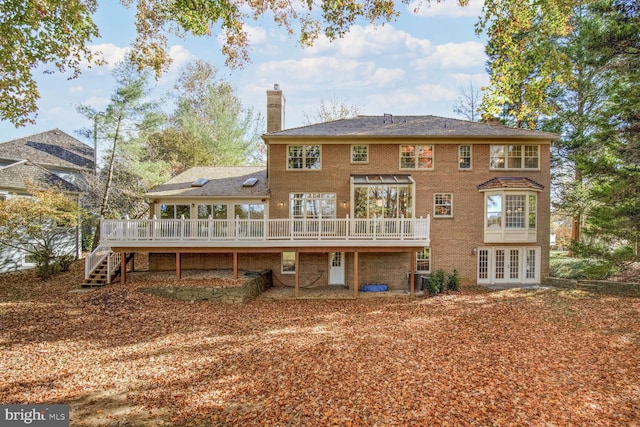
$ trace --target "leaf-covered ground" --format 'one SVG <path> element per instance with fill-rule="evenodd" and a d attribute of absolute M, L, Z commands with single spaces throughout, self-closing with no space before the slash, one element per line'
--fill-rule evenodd
<path fill-rule="evenodd" d="M 411 426 L 440 425 L 465 426 L 525 426 L 640 425 L 640 298 L 599 296 L 582 292 L 554 290 L 489 292 L 478 288 L 464 288 L 460 293 L 430 298 L 389 298 L 348 301 L 256 301 L 243 305 L 220 305 L 215 303 L 174 301 L 136 292 L 135 283 L 113 285 L 84 294 L 67 292 L 80 284 L 81 266 L 75 266 L 73 271 L 43 283 L 27 272 L 0 276 L 0 403 L 70 403 L 72 426 Z"/>

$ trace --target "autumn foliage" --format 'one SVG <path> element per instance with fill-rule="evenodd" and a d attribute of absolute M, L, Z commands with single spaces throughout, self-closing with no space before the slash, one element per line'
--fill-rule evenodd
<path fill-rule="evenodd" d="M 640 298 L 600 296 L 578 291 L 550 290 L 518 290 L 494 292 L 464 286 L 460 292 L 428 298 L 372 298 L 342 301 L 255 301 L 241 305 L 175 301 L 140 293 L 135 288 L 145 283 L 116 284 L 87 293 L 68 293 L 80 283 L 80 267 L 48 281 L 36 280 L 29 272 L 0 276 L 0 403 L 69 403 L 72 426 L 425 426 L 429 425 L 488 426 L 639 425 L 640 413 Z"/>

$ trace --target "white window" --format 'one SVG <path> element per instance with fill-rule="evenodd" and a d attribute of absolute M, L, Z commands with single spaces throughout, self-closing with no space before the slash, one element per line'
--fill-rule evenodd
<path fill-rule="evenodd" d="M 539 169 L 539 145 L 491 145 L 490 150 L 490 169 Z"/>
<path fill-rule="evenodd" d="M 197 219 L 208 219 L 210 215 L 214 219 L 227 219 L 228 208 L 227 204 L 213 204 L 209 205 L 197 205 Z"/>
<path fill-rule="evenodd" d="M 416 270 L 419 272 L 430 272 L 430 248 L 426 247 L 416 253 Z"/>
<path fill-rule="evenodd" d="M 295 274 L 296 260 L 296 252 L 282 252 L 281 263 L 281 274 Z"/>
<path fill-rule="evenodd" d="M 287 170 L 319 170 L 321 167 L 321 150 L 319 145 L 296 145 L 287 147 Z"/>
<path fill-rule="evenodd" d="M 264 219 L 265 211 L 264 204 L 259 203 L 257 204 L 246 203 L 242 204 L 234 204 L 234 217 L 241 219 Z"/>
<path fill-rule="evenodd" d="M 335 193 L 290 193 L 290 218 L 336 218 L 336 197 Z"/>
<path fill-rule="evenodd" d="M 472 145 L 458 145 L 458 168 L 461 170 L 472 170 Z"/>
<path fill-rule="evenodd" d="M 433 145 L 400 145 L 400 169 L 433 169 Z"/>
<path fill-rule="evenodd" d="M 450 193 L 435 193 L 434 196 L 434 217 L 453 217 L 453 195 Z"/>
<path fill-rule="evenodd" d="M 536 242 L 537 210 L 537 193 L 522 191 L 493 191 L 485 193 L 485 242 Z"/>
<path fill-rule="evenodd" d="M 369 159 L 368 155 L 369 149 L 369 145 L 351 145 L 351 163 L 368 163 Z"/>
<path fill-rule="evenodd" d="M 190 219 L 190 205 L 172 204 L 161 204 L 160 207 L 160 219 L 181 219 L 183 215 L 185 219 Z"/>

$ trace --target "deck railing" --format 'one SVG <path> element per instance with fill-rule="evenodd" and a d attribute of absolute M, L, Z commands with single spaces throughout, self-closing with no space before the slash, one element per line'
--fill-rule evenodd
<path fill-rule="evenodd" d="M 101 244 L 106 245 L 126 244 L 126 242 L 188 242 L 264 241 L 307 240 L 334 240 L 338 241 L 355 240 L 418 240 L 423 241 L 429 239 L 430 217 L 425 218 L 365 218 L 315 219 L 241 219 L 237 218 L 229 220 L 205 219 L 137 219 L 101 220 Z"/>

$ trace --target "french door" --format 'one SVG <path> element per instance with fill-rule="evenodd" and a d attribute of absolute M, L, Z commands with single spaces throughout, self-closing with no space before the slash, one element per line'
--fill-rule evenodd
<path fill-rule="evenodd" d="M 514 284 L 521 283 L 525 283 L 540 284 L 540 247 L 485 247 L 478 250 L 477 278 L 478 283 L 491 284 L 510 283 Z"/>

